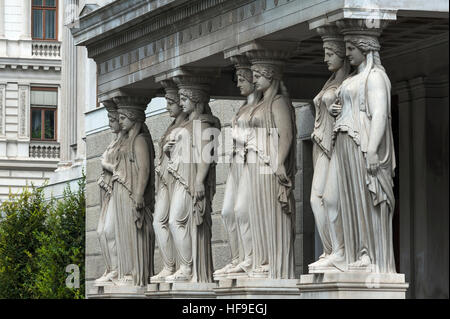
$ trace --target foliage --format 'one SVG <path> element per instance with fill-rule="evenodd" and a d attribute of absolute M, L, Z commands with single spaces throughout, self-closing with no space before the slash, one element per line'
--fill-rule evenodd
<path fill-rule="evenodd" d="M 21 195 L 11 196 L 10 200 L 3 203 L 0 208 L 4 215 L 0 220 L 0 298 L 72 298 L 77 299 L 84 298 L 84 265 L 85 243 L 85 175 L 79 182 L 79 190 L 73 193 L 67 185 L 63 199 L 45 201 L 42 188 L 34 188 L 30 191 L 26 189 Z M 65 279 L 71 274 L 66 272 L 66 266 L 71 264 L 77 265 L 79 269 L 79 288 L 67 288 Z"/>

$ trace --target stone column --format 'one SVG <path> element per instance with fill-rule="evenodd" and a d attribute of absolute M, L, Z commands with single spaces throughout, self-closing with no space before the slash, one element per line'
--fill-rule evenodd
<path fill-rule="evenodd" d="M 6 145 L 5 126 L 5 111 L 6 107 L 5 103 L 6 99 L 6 84 L 1 83 L 3 84 L 0 84 L 0 156 L 6 156 Z"/>
<path fill-rule="evenodd" d="M 20 37 L 21 40 L 31 40 L 31 1 L 27 0 L 22 0 L 23 9 L 22 12 L 22 25 L 23 31 L 22 29 L 22 34 Z"/>
<path fill-rule="evenodd" d="M 393 205 L 388 206 L 388 201 L 374 204 L 370 196 L 368 186 L 363 183 L 368 180 L 372 183 L 393 183 L 393 169 L 395 155 L 391 121 L 391 109 L 380 107 L 380 110 L 387 109 L 384 113 L 373 115 L 370 121 L 372 127 L 382 123 L 385 127 L 383 132 L 375 132 L 384 136 L 377 147 L 376 154 L 379 158 L 378 162 L 371 160 L 382 169 L 382 173 L 368 171 L 362 163 L 353 159 L 366 157 L 370 148 L 377 145 L 370 145 L 372 131 L 365 135 L 359 118 L 347 120 L 350 125 L 361 131 L 361 144 L 350 150 L 344 147 L 353 144 L 351 140 L 346 139 L 347 135 L 337 132 L 337 142 L 333 148 L 331 162 L 336 161 L 336 169 L 331 165 L 328 176 L 337 181 L 339 196 L 335 199 L 325 193 L 324 203 L 332 207 L 336 200 L 340 209 L 338 214 L 342 219 L 342 232 L 344 236 L 344 251 L 333 252 L 337 257 L 325 258 L 323 265 L 334 267 L 337 271 L 318 274 L 301 275 L 299 287 L 302 298 L 381 298 L 404 299 L 408 285 L 403 274 L 396 273 L 395 268 L 392 229 Z M 360 74 L 347 76 L 347 82 L 341 85 L 342 92 L 355 96 L 361 101 L 370 101 L 371 105 L 367 103 L 353 104 L 348 101 L 342 101 L 342 115 L 338 119 L 346 120 L 345 115 L 356 110 L 369 113 L 374 104 L 391 105 L 390 84 L 381 62 L 379 54 L 380 49 L 379 38 L 388 21 L 380 19 L 373 19 L 373 14 L 370 19 L 345 19 L 336 21 L 336 25 L 344 38 L 347 48 L 350 44 L 355 47 L 354 51 L 347 50 L 348 63 Z M 363 89 L 358 90 L 346 83 L 352 83 L 361 87 L 365 84 L 370 75 L 373 87 L 385 98 L 375 102 Z M 376 190 L 378 196 L 386 196 L 390 204 L 395 204 L 391 189 Z M 350 203 L 365 199 L 368 203 L 367 208 L 355 210 Z M 370 227 L 361 227 L 358 220 L 371 220 Z M 353 172 L 362 171 L 366 176 L 361 178 Z M 354 191 L 358 189 L 359 185 L 364 185 L 364 192 Z M 337 168 L 340 172 L 338 177 L 332 174 Z M 334 128 L 344 125 L 342 121 L 335 124 Z M 378 215 L 384 218 L 382 223 L 378 223 Z M 350 183 L 341 183 L 342 178 L 346 179 Z M 378 77 L 372 76 L 376 69 Z"/>
<path fill-rule="evenodd" d="M 295 115 L 294 121 L 295 135 L 291 145 L 295 153 L 295 165 L 298 169 L 293 181 L 294 185 L 293 191 L 295 202 L 295 217 L 291 221 L 295 223 L 293 236 L 295 240 L 293 247 L 295 272 L 296 277 L 303 273 L 305 268 L 314 258 L 314 227 L 312 215 L 309 203 L 310 183 L 312 172 L 312 158 L 307 155 L 311 153 L 311 143 L 309 139 L 305 140 L 301 139 L 298 133 L 302 131 L 304 127 L 301 124 L 301 109 L 294 109 Z M 252 70 L 257 66 L 260 68 L 267 68 L 274 78 L 279 78 L 281 81 L 277 94 L 288 96 L 288 92 L 282 81 L 282 77 L 285 70 L 286 61 L 289 57 L 298 47 L 298 42 L 260 41 L 253 44 L 253 48 L 244 53 L 252 64 Z"/>
<path fill-rule="evenodd" d="M 76 155 L 77 141 L 77 131 L 78 127 L 77 122 L 77 87 L 78 89 L 77 80 L 78 76 L 77 61 L 78 59 L 77 52 L 72 35 L 68 27 L 64 25 L 62 32 L 62 43 L 61 47 L 62 59 L 62 103 L 59 115 L 59 123 L 64 123 L 60 130 L 60 136 L 59 141 L 61 146 L 60 157 L 60 166 L 70 166 L 75 159 Z M 72 11 L 64 11 L 64 21 L 70 22 L 72 18 Z M 60 5 L 64 3 L 66 6 L 75 4 L 74 0 L 64 1 L 60 1 Z"/>
<path fill-rule="evenodd" d="M 4 38 L 5 36 L 5 0 L 0 0 L 0 39 Z"/>

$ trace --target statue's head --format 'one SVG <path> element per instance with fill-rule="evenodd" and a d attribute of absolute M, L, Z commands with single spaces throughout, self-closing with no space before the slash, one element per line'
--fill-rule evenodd
<path fill-rule="evenodd" d="M 344 38 L 346 49 L 346 55 L 351 65 L 358 66 L 366 60 L 366 56 L 371 52 L 378 52 L 380 49 L 380 45 L 377 37 L 376 36 L 357 34 L 347 34 Z"/>
<path fill-rule="evenodd" d="M 139 106 L 119 106 L 118 110 L 119 116 L 119 123 L 121 130 L 125 133 L 126 133 L 137 123 L 141 123 L 145 122 L 145 112 L 143 108 Z"/>
<path fill-rule="evenodd" d="M 166 93 L 165 97 L 166 101 L 166 108 L 169 113 L 170 117 L 176 118 L 182 111 L 182 109 L 180 105 L 180 100 L 178 92 L 179 91 L 175 88 L 169 88 L 171 89 L 166 89 Z"/>
<path fill-rule="evenodd" d="M 251 69 L 253 73 L 253 82 L 255 85 L 255 89 L 259 91 L 265 92 L 271 85 L 274 80 L 281 80 L 282 76 L 282 71 L 281 66 L 273 63 L 265 63 L 263 61 L 259 62 L 255 62 L 252 66 Z"/>
<path fill-rule="evenodd" d="M 112 131 L 112 132 L 116 134 L 120 132 L 119 119 L 119 115 L 118 111 L 117 106 L 115 103 L 110 100 L 109 100 L 101 102 L 104 104 L 104 105 L 108 113 L 109 125 Z"/>
<path fill-rule="evenodd" d="M 245 96 L 249 96 L 254 90 L 255 86 L 253 82 L 253 74 L 250 66 L 237 66 L 236 74 L 237 78 L 237 86 L 240 90 L 241 95 Z"/>
<path fill-rule="evenodd" d="M 196 113 L 202 114 L 205 108 L 205 104 L 209 103 L 209 94 L 206 89 L 202 88 L 198 86 L 180 86 L 179 94 L 180 98 L 180 105 L 182 108 L 183 112 L 187 114 L 191 114 L 194 110 L 198 112 Z"/>
<path fill-rule="evenodd" d="M 345 43 L 342 38 L 341 40 L 337 39 L 338 38 L 330 40 L 324 39 L 324 45 L 323 43 L 324 53 L 324 62 L 327 63 L 328 69 L 329 71 L 334 72 L 338 71 L 344 64 L 346 55 Z"/>

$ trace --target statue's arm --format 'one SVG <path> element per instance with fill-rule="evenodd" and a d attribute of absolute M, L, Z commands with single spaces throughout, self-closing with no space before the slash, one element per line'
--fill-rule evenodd
<path fill-rule="evenodd" d="M 291 115 L 290 107 L 285 99 L 281 98 L 275 100 L 273 104 L 273 115 L 275 124 L 278 131 L 279 138 L 278 143 L 278 166 L 283 165 L 289 152 L 293 138 L 293 131 Z"/>
<path fill-rule="evenodd" d="M 201 142 L 196 144 L 201 147 L 199 151 L 201 156 L 200 162 L 196 164 L 197 166 L 197 172 L 195 182 L 195 188 L 194 188 L 197 200 L 202 200 L 205 194 L 204 182 L 207 176 L 209 171 L 210 163 L 204 161 L 203 155 L 202 153 L 209 141 L 201 139 Z M 201 127 L 202 134 L 205 129 L 209 128 L 209 124 L 202 122 Z"/>
<path fill-rule="evenodd" d="M 390 92 L 387 91 L 383 76 L 378 72 L 372 72 L 369 76 L 367 85 L 368 93 L 367 99 L 369 111 L 372 117 L 368 143 L 367 156 L 369 173 L 374 173 L 379 163 L 378 155 L 377 154 L 379 146 L 387 128 L 388 108 L 388 100 L 390 97 Z"/>
<path fill-rule="evenodd" d="M 150 173 L 150 164 L 149 151 L 147 143 L 142 136 L 137 136 L 134 147 L 135 152 L 135 156 L 139 170 L 138 172 L 137 181 L 136 193 L 134 197 L 136 202 L 136 208 L 140 209 L 144 207 L 144 193 L 149 179 Z"/>
<path fill-rule="evenodd" d="M 102 166 L 104 170 L 106 170 L 112 173 L 113 173 L 114 169 L 114 164 L 110 163 L 106 160 L 106 156 L 102 156 L 101 163 Z"/>

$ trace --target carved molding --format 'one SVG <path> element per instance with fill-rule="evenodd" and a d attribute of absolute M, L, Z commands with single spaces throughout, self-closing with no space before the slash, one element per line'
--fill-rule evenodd
<path fill-rule="evenodd" d="M 4 125 L 5 117 L 5 111 L 6 107 L 5 105 L 5 101 L 6 89 L 5 91 L 6 86 L 4 85 L 0 85 L 0 136 L 3 136 L 5 133 L 5 123 Z"/>
<path fill-rule="evenodd" d="M 237 4 L 248 2 L 244 0 L 235 1 L 223 0 L 199 0 L 195 1 L 189 1 L 189 5 L 183 6 L 170 10 L 169 13 L 161 14 L 127 32 L 113 38 L 108 38 L 96 45 L 89 47 L 89 57 L 95 57 L 114 48 L 135 40 L 150 36 L 152 37 L 169 29 L 173 30 L 174 25 L 178 24 L 184 20 L 189 20 L 190 17 L 200 14 L 210 9 L 220 5 L 223 7 L 227 2 L 234 6 Z M 190 31 L 195 28 L 197 34 L 204 35 L 208 32 L 204 32 L 203 29 L 208 30 L 209 32 L 213 31 L 213 25 L 211 20 L 192 26 Z M 184 42 L 184 35 L 178 41 Z M 164 49 L 165 43 L 160 43 Z M 154 42 L 152 46 L 156 47 L 156 42 Z M 191 39 L 188 35 L 187 41 Z M 203 28 L 202 24 L 205 24 L 205 28 Z"/>
<path fill-rule="evenodd" d="M 29 101 L 29 86 L 19 85 L 19 125 L 18 134 L 19 138 L 26 139 L 29 137 L 28 134 L 28 127 L 27 123 L 28 115 L 28 111 L 30 106 Z"/>

